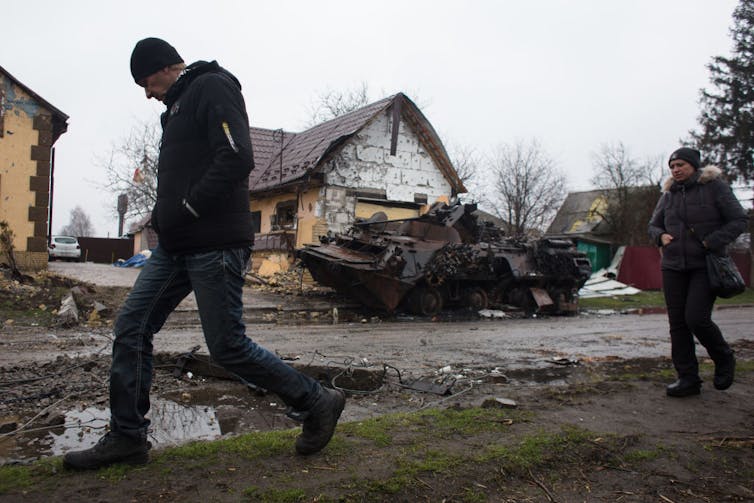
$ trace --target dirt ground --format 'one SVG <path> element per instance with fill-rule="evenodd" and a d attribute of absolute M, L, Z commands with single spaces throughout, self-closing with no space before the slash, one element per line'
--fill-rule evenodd
<path fill-rule="evenodd" d="M 38 278 L 29 286 L 0 280 L 1 335 L 0 414 L 0 501 L 560 501 L 634 501 L 683 502 L 754 501 L 754 338 L 748 321 L 732 341 L 740 365 L 735 385 L 724 393 L 711 388 L 712 365 L 703 358 L 704 393 L 697 397 L 673 400 L 664 395 L 664 385 L 673 379 L 666 346 L 636 341 L 652 350 L 629 357 L 602 355 L 576 358 L 543 342 L 534 350 L 557 357 L 536 366 L 485 353 L 484 343 L 499 344 L 493 333 L 522 331 L 537 339 L 537 331 L 587 330 L 615 341 L 615 326 L 647 323 L 639 316 L 625 316 L 621 319 L 531 320 L 517 326 L 500 319 L 492 325 L 387 321 L 328 332 L 326 325 L 309 329 L 313 336 L 332 339 L 324 350 L 304 346 L 298 355 L 282 342 L 280 354 L 301 369 L 347 391 L 348 404 L 332 445 L 316 456 L 303 458 L 293 455 L 292 440 L 296 425 L 285 417 L 283 407 L 275 397 L 233 381 L 200 358 L 185 357 L 178 371 L 181 351 L 161 351 L 157 356 L 153 392 L 153 462 L 144 468 L 94 473 L 60 473 L 59 458 L 38 466 L 33 485 L 19 483 L 21 472 L 9 471 L 39 458 L 44 462 L 65 449 L 88 445 L 105 430 L 97 411 L 105 409 L 112 314 L 127 293 L 124 287 L 85 284 L 50 275 Z M 240 454 L 229 445 L 201 459 L 175 457 L 172 445 L 192 439 L 242 440 L 247 432 L 291 431 L 279 450 Z M 83 322 L 71 327 L 60 327 L 55 315 L 62 293 L 78 285 Z M 390 366 L 331 357 L 339 347 L 347 354 L 349 334 L 374 347 L 362 354 L 392 362 Z M 427 365 L 410 364 L 420 353 L 401 353 L 399 333 L 426 354 Z M 370 420 L 385 426 L 390 442 L 377 441 L 363 432 Z M 449 416 L 458 417 L 471 412 L 470 425 L 443 429 Z M 547 444 L 533 461 L 525 455 L 538 442 Z M 183 346 L 192 339 L 192 330 L 184 330 Z M 462 329 L 475 337 L 473 345 L 464 339 Z M 415 390 L 422 385 L 435 387 L 432 393 Z M 515 402 L 516 409 L 501 408 L 508 400 Z M 278 340 L 286 331 L 284 326 L 274 331 Z M 95 300 L 109 308 L 97 312 Z M 440 336 L 449 329 L 459 336 Z M 507 454 L 480 456 L 489 451 Z M 437 410 L 438 417 L 422 415 Z M 431 358 L 436 349 L 443 358 Z"/>

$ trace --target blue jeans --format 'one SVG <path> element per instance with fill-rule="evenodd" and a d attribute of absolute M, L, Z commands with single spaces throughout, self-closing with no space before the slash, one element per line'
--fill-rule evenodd
<path fill-rule="evenodd" d="M 304 412 L 310 408 L 319 396 L 321 388 L 317 381 L 287 365 L 275 355 L 252 341 L 245 333 L 242 299 L 243 278 L 250 255 L 250 248 L 224 249 L 188 255 L 170 256 L 158 245 L 142 270 L 119 313 L 115 323 L 110 385 L 111 431 L 138 439 L 145 438 L 150 421 L 144 417 L 150 408 L 149 393 L 152 381 L 153 363 L 153 335 L 159 331 L 172 311 L 193 289 L 196 297 L 205 340 L 213 360 L 241 379 L 275 393 L 293 410 Z"/>

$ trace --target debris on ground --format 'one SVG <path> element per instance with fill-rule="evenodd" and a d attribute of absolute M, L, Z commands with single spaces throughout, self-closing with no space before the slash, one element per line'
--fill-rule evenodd
<path fill-rule="evenodd" d="M 144 266 L 146 262 L 151 256 L 151 250 L 143 250 L 139 253 L 138 253 L 126 260 L 119 259 L 112 265 L 118 267 L 130 267 L 139 268 Z"/>
<path fill-rule="evenodd" d="M 61 326 L 68 327 L 91 322 L 96 326 L 112 323 L 112 317 L 125 298 L 129 289 L 122 287 L 97 286 L 54 274 L 46 270 L 30 274 L 28 280 L 23 283 L 11 279 L 0 271 L 0 325 L 45 326 Z"/>
<path fill-rule="evenodd" d="M 62 299 L 60 308 L 58 311 L 57 316 L 60 323 L 64 327 L 70 327 L 79 323 L 79 312 L 72 291 L 69 291 L 67 295 Z"/>
<path fill-rule="evenodd" d="M 488 398 L 483 401 L 481 407 L 484 408 L 507 408 L 511 409 L 519 407 L 518 406 L 517 402 L 514 400 L 506 398 L 500 398 L 496 397 L 494 398 Z"/>

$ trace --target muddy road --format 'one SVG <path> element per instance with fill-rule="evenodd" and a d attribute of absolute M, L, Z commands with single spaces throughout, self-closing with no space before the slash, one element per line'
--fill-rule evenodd
<path fill-rule="evenodd" d="M 534 368 L 550 365 L 553 358 L 569 358 L 581 360 L 603 360 L 669 356 L 670 349 L 666 314 L 634 315 L 611 315 L 583 314 L 577 317 L 559 317 L 448 322 L 435 322 L 411 320 L 386 322 L 373 318 L 365 323 L 303 325 L 247 324 L 247 333 L 258 343 L 284 356 L 294 356 L 303 361 L 324 360 L 337 362 L 365 360 L 372 364 L 389 363 L 411 372 L 423 373 L 449 365 L 518 368 Z M 20 328 L 2 338 L 4 346 L 0 356 L 0 366 L 19 361 L 52 359 L 61 354 L 72 356 L 85 355 L 101 348 L 109 336 L 107 328 L 91 331 Z M 197 345 L 206 353 L 206 346 L 199 326 L 168 326 L 154 337 L 155 352 L 184 352 Z M 728 340 L 754 339 L 754 306 L 716 310 L 714 317 Z"/>
<path fill-rule="evenodd" d="M 297 366 L 318 375 L 327 372 L 334 384 L 347 390 L 349 399 L 333 445 L 311 460 L 293 456 L 288 441 L 272 455 L 226 454 L 219 460 L 176 459 L 170 447 L 190 440 L 245 439 L 245 433 L 298 428 L 284 416 L 284 407 L 274 396 L 252 393 L 240 383 L 196 374 L 174 377 L 175 354 L 204 343 L 198 328 L 167 328 L 154 338 L 158 356 L 152 395 L 152 464 L 109 479 L 99 474 L 46 472 L 35 468 L 31 486 L 9 477 L 0 488 L 0 501 L 125 501 L 180 501 L 662 501 L 680 502 L 753 501 L 754 432 L 754 338 L 751 333 L 752 308 L 718 310 L 715 316 L 738 355 L 740 370 L 733 388 L 721 393 L 711 388 L 711 363 L 702 357 L 702 378 L 706 381 L 701 396 L 678 400 L 664 396 L 664 385 L 672 380 L 665 315 L 624 315 L 461 322 L 389 322 L 307 326 L 249 325 L 250 335 Z M 18 327 L 2 336 L 0 383 L 4 386 L 0 410 L 6 429 L 0 436 L 0 464 L 17 465 L 92 445 L 105 430 L 110 340 L 107 329 L 54 331 Z M 383 433 L 397 440 L 381 446 L 359 436 L 363 422 L 395 414 L 406 414 L 420 425 Z M 501 452 L 547 441 L 558 445 L 575 432 L 583 439 L 547 456 L 546 446 L 533 460 L 488 459 L 473 453 Z M 428 414 L 470 416 L 472 423 L 459 431 L 427 426 Z M 409 456 L 460 460 L 446 467 L 426 462 L 415 477 L 403 478 Z M 404 387 L 394 369 L 405 383 L 416 377 L 432 383 L 454 383 L 447 395 Z M 485 412 L 484 404 L 502 398 L 516 402 L 518 411 Z M 367 374 L 361 382 L 340 373 L 346 369 Z M 485 433 L 492 423 L 500 426 L 495 434 Z M 490 423 L 480 420 L 491 413 Z"/>
<path fill-rule="evenodd" d="M 737 353 L 739 369 L 734 387 L 721 393 L 712 389 L 712 365 L 699 347 L 704 385 L 701 396 L 679 400 L 666 398 L 663 387 L 673 379 L 666 314 L 632 315 L 585 313 L 575 317 L 506 318 L 493 320 L 433 321 L 397 317 L 389 320 L 367 315 L 355 322 L 301 324 L 257 323 L 258 311 L 333 311 L 329 299 L 283 298 L 250 290 L 247 294 L 248 335 L 295 366 L 348 391 L 348 402 L 333 447 L 309 460 L 292 457 L 288 448 L 254 462 L 243 456 L 205 463 L 175 461 L 170 447 L 191 440 L 242 439 L 245 433 L 297 428 L 276 396 L 255 391 L 236 381 L 192 368 L 175 373 L 178 357 L 198 345 L 198 355 L 207 352 L 190 298 L 154 339 L 156 362 L 150 415 L 154 465 L 172 458 L 170 477 L 163 470 L 138 469 L 115 481 L 92 474 L 42 474 L 29 486 L 15 476 L 0 479 L 0 501 L 122 501 L 124 491 L 141 501 L 238 501 L 241 494 L 256 495 L 246 499 L 280 501 L 279 490 L 296 490 L 297 501 L 343 500 L 350 501 L 754 501 L 754 435 L 754 331 L 754 307 L 720 308 L 712 315 Z M 106 429 L 111 331 L 107 323 L 63 329 L 7 322 L 0 333 L 0 464 L 9 468 L 92 445 Z M 515 468 L 506 461 L 482 462 L 472 455 L 491 446 L 502 450 L 576 428 L 589 438 L 552 458 L 545 456 Z M 410 414 L 422 427 L 396 429 L 396 445 L 374 446 L 358 435 L 362 422 L 390 417 L 392 413 Z M 120 287 L 130 285 L 138 271 L 55 263 L 83 281 Z M 405 481 L 406 453 L 424 453 L 464 461 L 457 465 L 430 468 Z M 472 424 L 464 432 L 427 428 L 424 413 L 471 414 Z M 500 431 L 489 437 L 478 419 L 488 414 L 480 405 L 503 398 L 516 402 L 518 412 L 495 412 Z M 417 382 L 440 387 L 427 392 L 412 388 Z M 291 470 L 307 475 L 292 480 Z M 363 464 L 364 456 L 377 462 Z"/>

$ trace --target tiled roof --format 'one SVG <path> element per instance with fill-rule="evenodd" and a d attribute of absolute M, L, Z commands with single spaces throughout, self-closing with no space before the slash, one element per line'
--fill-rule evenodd
<path fill-rule="evenodd" d="M 317 125 L 303 132 L 293 133 L 252 127 L 250 132 L 254 151 L 255 168 L 250 175 L 249 186 L 252 192 L 268 190 L 299 180 L 316 168 L 327 155 L 364 127 L 376 116 L 391 106 L 399 97 L 404 103 L 404 118 L 410 121 L 420 139 L 451 183 L 460 193 L 465 191 L 436 133 L 419 109 L 405 95 L 398 93 L 341 116 Z"/>
<path fill-rule="evenodd" d="M 597 199 L 603 197 L 605 191 L 599 190 L 589 190 L 591 191 L 575 192 L 569 193 L 557 213 L 546 234 L 550 235 L 587 234 L 595 231 L 603 219 L 596 215 L 590 214 L 590 210 Z"/>

